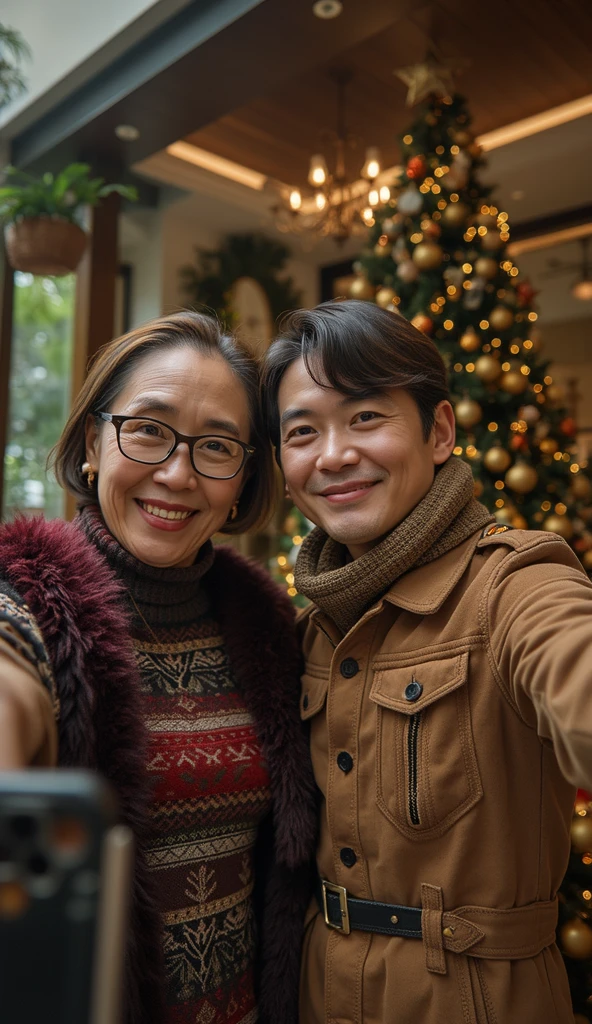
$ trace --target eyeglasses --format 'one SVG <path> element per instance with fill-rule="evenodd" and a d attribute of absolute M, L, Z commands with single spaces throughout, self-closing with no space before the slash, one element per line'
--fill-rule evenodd
<path fill-rule="evenodd" d="M 145 464 L 159 464 L 167 460 L 181 443 L 187 443 L 193 469 L 200 475 L 214 479 L 232 479 L 240 472 L 248 458 L 254 454 L 255 448 L 240 441 L 217 435 L 184 435 L 165 423 L 151 418 L 142 418 L 98 412 L 97 417 L 114 425 L 121 454 L 133 461 Z"/>

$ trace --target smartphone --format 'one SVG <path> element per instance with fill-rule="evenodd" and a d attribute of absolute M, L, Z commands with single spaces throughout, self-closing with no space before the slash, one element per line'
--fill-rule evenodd
<path fill-rule="evenodd" d="M 117 1024 L 120 1020 L 121 992 L 127 928 L 133 844 L 131 830 L 117 823 L 117 804 L 109 787 L 96 775 L 87 771 L 31 769 L 0 773 L 0 1024 Z"/>

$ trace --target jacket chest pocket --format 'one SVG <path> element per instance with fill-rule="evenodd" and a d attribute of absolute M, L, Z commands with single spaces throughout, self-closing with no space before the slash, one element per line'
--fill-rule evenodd
<path fill-rule="evenodd" d="M 375 663 L 370 698 L 377 706 L 377 801 L 382 812 L 406 837 L 428 839 L 443 834 L 482 797 L 482 790 L 472 733 L 468 686 L 468 652 L 391 666 L 387 661 Z"/>

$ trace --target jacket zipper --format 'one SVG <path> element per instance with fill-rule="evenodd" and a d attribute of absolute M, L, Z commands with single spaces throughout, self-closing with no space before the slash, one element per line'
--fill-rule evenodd
<path fill-rule="evenodd" d="M 414 825 L 420 825 L 420 820 L 418 806 L 418 768 L 417 764 L 418 748 L 418 738 L 421 715 L 421 711 L 409 717 L 407 742 L 408 748 L 408 804 L 410 819 Z"/>

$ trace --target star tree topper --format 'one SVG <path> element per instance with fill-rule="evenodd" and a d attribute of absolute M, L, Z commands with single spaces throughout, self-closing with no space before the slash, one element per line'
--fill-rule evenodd
<path fill-rule="evenodd" d="M 413 106 L 432 94 L 440 97 L 451 96 L 454 91 L 454 77 L 466 66 L 464 62 L 454 59 L 442 58 L 433 53 L 429 53 L 425 61 L 397 69 L 393 72 L 408 88 L 406 101 L 408 106 Z"/>

